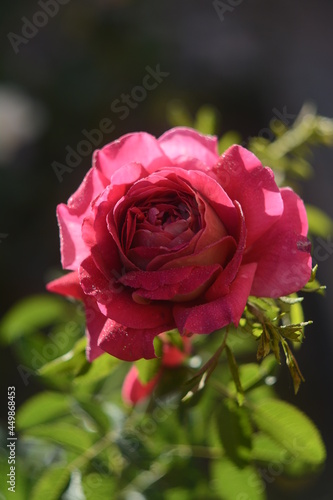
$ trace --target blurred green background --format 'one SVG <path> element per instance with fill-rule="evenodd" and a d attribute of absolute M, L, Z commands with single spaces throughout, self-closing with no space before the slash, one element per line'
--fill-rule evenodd
<path fill-rule="evenodd" d="M 245 0 L 226 12 L 222 21 L 211 1 L 199 0 L 195 1 L 71 0 L 59 6 L 57 14 L 35 17 L 42 10 L 37 1 L 30 2 L 2 0 L 0 7 L 1 54 L 0 59 L 0 200 L 1 314 L 19 299 L 33 293 L 43 293 L 50 275 L 60 268 L 59 244 L 55 210 L 56 204 L 66 201 L 79 184 L 90 165 L 90 155 L 83 157 L 79 165 L 59 181 L 52 167 L 53 162 L 65 163 L 68 146 L 75 150 L 84 137 L 83 130 L 98 129 L 102 119 L 112 119 L 114 132 L 103 134 L 102 145 L 130 131 L 145 130 L 158 136 L 170 127 L 168 109 L 173 100 L 182 100 L 193 116 L 201 105 L 213 104 L 220 112 L 219 135 L 231 129 L 239 131 L 244 139 L 264 132 L 271 120 L 280 114 L 291 123 L 306 100 L 317 104 L 319 114 L 333 117 L 333 67 L 331 61 L 333 4 L 328 0 L 313 2 L 309 0 L 279 1 Z M 297 358 L 307 381 L 295 399 L 287 370 L 283 372 L 279 385 L 284 398 L 295 403 L 311 417 L 322 432 L 329 454 L 326 469 L 318 482 L 301 493 L 291 493 L 289 498 L 307 500 L 328 500 L 333 489 L 330 471 L 333 465 L 332 394 L 333 371 L 331 359 L 333 355 L 332 323 L 333 271 L 332 249 L 319 265 L 319 279 L 329 287 L 325 299 L 313 295 L 305 303 L 305 317 L 316 322 L 307 331 L 307 339 Z M 302 196 L 307 202 L 320 207 L 332 216 L 333 150 L 315 149 L 312 162 L 316 175 L 309 183 L 302 185 Z M 6 418 L 5 394 L 8 384 L 17 386 L 17 404 L 39 389 L 37 383 L 23 384 L 10 349 L 1 351 L 2 385 L 1 407 Z M 147 65 L 154 69 L 159 65 L 162 72 L 169 73 L 156 88 L 147 92 L 147 96 L 130 107 L 126 119 L 116 110 L 115 101 L 142 84 Z M 23 31 L 29 19 L 41 24 L 37 31 Z"/>

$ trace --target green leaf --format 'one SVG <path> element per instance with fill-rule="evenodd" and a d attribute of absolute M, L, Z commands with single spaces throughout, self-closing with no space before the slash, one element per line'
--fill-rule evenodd
<path fill-rule="evenodd" d="M 285 458 L 286 454 L 289 455 L 285 448 L 274 440 L 269 436 L 263 433 L 257 433 L 253 435 L 252 442 L 251 459 L 262 462 L 268 462 L 279 463 Z"/>
<path fill-rule="evenodd" d="M 320 465 L 325 460 L 326 454 L 325 447 L 318 430 L 310 419 L 303 413 L 292 405 L 282 401 L 270 399 L 266 399 L 254 405 L 252 415 L 254 421 L 258 428 L 269 436 L 291 453 L 304 461 L 314 465 Z"/>
<path fill-rule="evenodd" d="M 253 436 L 253 445 L 251 453 L 251 457 L 254 461 L 267 464 L 272 465 L 275 470 L 282 474 L 289 476 L 298 477 L 315 472 L 318 467 L 312 464 L 305 462 L 296 454 L 293 455 L 282 446 L 267 435 L 262 433 L 258 433 Z"/>
<path fill-rule="evenodd" d="M 67 415 L 70 411 L 70 399 L 65 395 L 53 392 L 43 392 L 32 397 L 19 408 L 16 419 L 18 430 L 25 430 L 31 427 L 49 422 L 63 416 Z"/>
<path fill-rule="evenodd" d="M 327 214 L 317 207 L 312 205 L 306 204 L 306 209 L 309 226 L 309 232 L 315 235 L 325 238 L 328 236 L 333 234 L 333 221 Z"/>
<path fill-rule="evenodd" d="M 298 365 L 297 361 L 292 352 L 289 345 L 285 340 L 281 340 L 281 343 L 285 354 L 286 360 L 287 365 L 293 381 L 294 389 L 296 395 L 298 391 L 301 383 L 302 382 L 306 381 L 305 380 Z"/>
<path fill-rule="evenodd" d="M 44 295 L 35 295 L 27 298 L 19 302 L 11 309 L 7 313 L 4 317 L 0 325 L 0 340 L 5 344 L 9 344 L 15 341 L 24 335 L 28 335 L 42 328 L 63 320 L 68 311 L 68 305 L 64 300 L 54 296 Z"/>
<path fill-rule="evenodd" d="M 185 489 L 181 488 L 172 488 L 165 492 L 165 500 L 189 500 L 194 497 L 192 497 L 190 492 Z"/>
<path fill-rule="evenodd" d="M 257 354 L 257 360 L 260 360 L 267 356 L 270 352 L 271 348 L 271 340 L 268 334 L 266 327 L 263 325 L 263 331 L 259 339 Z"/>
<path fill-rule="evenodd" d="M 195 122 L 194 127 L 195 129 L 204 134 L 214 135 L 216 132 L 217 122 L 218 110 L 212 106 L 206 105 L 200 108 L 197 113 Z"/>
<path fill-rule="evenodd" d="M 277 366 L 277 363 L 274 355 L 272 354 L 264 359 L 260 364 L 252 363 L 240 365 L 239 369 L 239 373 L 240 381 L 244 391 L 245 392 L 251 389 L 265 378 L 270 375 Z M 234 392 L 230 386 L 231 392 L 232 393 Z"/>
<path fill-rule="evenodd" d="M 250 455 L 252 428 L 247 409 L 244 407 L 239 407 L 236 402 L 230 399 L 225 399 L 220 404 L 216 412 L 216 420 L 220 439 L 223 447 L 227 455 L 236 463 L 240 465 L 244 464 L 248 460 Z"/>
<path fill-rule="evenodd" d="M 150 381 L 156 376 L 160 369 L 161 365 L 161 358 L 155 358 L 150 360 L 142 359 L 139 360 L 134 363 L 138 371 L 138 377 L 142 384 L 146 384 Z"/>
<path fill-rule="evenodd" d="M 96 472 L 85 475 L 82 479 L 82 485 L 86 500 L 103 500 L 117 497 L 112 495 L 120 492 L 116 490 L 115 477 L 110 477 L 104 474 L 100 474 Z"/>
<path fill-rule="evenodd" d="M 232 351 L 228 345 L 228 343 L 225 348 L 226 350 L 227 358 L 229 367 L 235 386 L 237 395 L 237 399 L 240 406 L 243 404 L 244 400 L 244 391 L 241 382 L 239 374 L 239 371 L 237 363 Z"/>
<path fill-rule="evenodd" d="M 31 495 L 29 500 L 59 500 L 62 494 L 65 490 L 70 480 L 70 471 L 65 467 L 60 465 L 56 465 L 49 468 L 42 476 L 38 481 L 34 487 Z"/>
<path fill-rule="evenodd" d="M 90 387 L 94 385 L 112 374 L 114 370 L 118 367 L 121 362 L 119 359 L 106 353 L 100 356 L 91 363 L 87 362 L 87 366 L 85 370 L 81 370 L 76 376 L 74 380 L 74 386 L 79 387 Z"/>
<path fill-rule="evenodd" d="M 81 400 L 77 401 L 79 405 L 82 409 L 89 417 L 94 423 L 98 430 L 102 431 L 103 434 L 109 432 L 111 427 L 110 420 L 106 413 L 103 411 L 101 403 L 96 401 L 86 401 Z"/>
<path fill-rule="evenodd" d="M 266 500 L 265 490 L 265 486 L 254 467 L 250 465 L 243 467 L 239 467 L 229 460 L 223 459 L 212 463 L 211 475 L 213 480 L 212 485 L 215 491 L 219 494 L 219 498 L 226 500 Z"/>
<path fill-rule="evenodd" d="M 220 139 L 218 145 L 218 150 L 220 154 L 222 154 L 231 146 L 235 144 L 240 144 L 242 139 L 239 133 L 235 131 L 227 131 Z"/>
<path fill-rule="evenodd" d="M 168 103 L 166 111 L 167 113 L 167 118 L 170 124 L 174 127 L 180 126 L 193 127 L 193 120 L 186 106 L 181 100 L 175 99 Z"/>
<path fill-rule="evenodd" d="M 85 352 L 86 342 L 86 338 L 82 338 L 77 341 L 72 350 L 56 359 L 44 365 L 38 372 L 39 375 L 45 378 L 54 385 L 61 387 L 68 386 L 73 378 L 75 378 L 79 374 L 89 369 L 90 365 L 87 360 Z"/>
<path fill-rule="evenodd" d="M 43 425 L 29 428 L 26 432 L 26 435 L 44 439 L 58 444 L 68 450 L 81 453 L 85 452 L 92 445 L 94 440 L 92 434 L 88 431 L 68 423 L 64 422 L 59 422 L 51 424 Z"/>

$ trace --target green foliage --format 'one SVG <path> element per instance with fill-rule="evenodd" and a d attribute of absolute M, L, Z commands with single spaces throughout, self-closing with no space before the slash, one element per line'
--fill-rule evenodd
<path fill-rule="evenodd" d="M 302 461 L 315 467 L 323 463 L 326 457 L 325 447 L 316 427 L 313 424 L 302 412 L 284 401 L 266 399 L 255 405 L 253 409 L 252 416 L 255 423 L 259 429 L 269 436 L 293 456 Z"/>
<path fill-rule="evenodd" d="M 59 465 L 55 465 L 46 471 L 43 475 L 38 481 L 34 487 L 31 494 L 31 500 L 58 500 L 66 488 L 70 480 L 70 473 L 67 467 Z"/>
<path fill-rule="evenodd" d="M 234 500 L 238 498 L 245 498 L 249 500 L 265 500 L 265 486 L 260 477 L 253 466 L 249 465 L 242 467 L 237 467 L 232 461 L 225 459 L 223 459 L 213 464 L 212 470 L 213 484 L 214 489 L 218 492 L 219 496 L 218 498 L 225 500 Z"/>
<path fill-rule="evenodd" d="M 309 227 L 309 232 L 314 235 L 323 237 L 324 238 L 333 234 L 333 220 L 324 212 L 317 207 L 312 205 L 306 204 L 306 209 Z"/>
<path fill-rule="evenodd" d="M 35 295 L 22 300 L 7 313 L 2 320 L 0 326 L 0 340 L 5 344 L 9 344 L 14 342 L 24 335 L 28 335 L 40 329 L 54 324 L 67 316 L 68 304 L 62 299 L 56 296 L 42 295 Z"/>
<path fill-rule="evenodd" d="M 16 423 L 19 430 L 22 431 L 34 426 L 44 424 L 68 414 L 70 410 L 70 405 L 71 401 L 70 398 L 61 394 L 53 392 L 44 392 L 32 397 L 20 407 L 16 417 Z"/>

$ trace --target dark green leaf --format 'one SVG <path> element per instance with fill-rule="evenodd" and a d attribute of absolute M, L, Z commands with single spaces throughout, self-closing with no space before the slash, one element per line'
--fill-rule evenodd
<path fill-rule="evenodd" d="M 168 103 L 167 110 L 167 118 L 170 124 L 175 127 L 180 126 L 192 127 L 192 129 L 194 125 L 193 120 L 186 106 L 181 100 L 175 99 Z"/>
<path fill-rule="evenodd" d="M 291 374 L 293 382 L 295 394 L 297 394 L 298 391 L 301 383 L 305 381 L 297 362 L 287 342 L 286 341 L 282 341 L 282 345 L 284 350 L 287 365 Z"/>
<path fill-rule="evenodd" d="M 270 338 L 267 332 L 266 328 L 263 328 L 263 332 L 259 339 L 259 341 L 257 353 L 257 359 L 260 360 L 267 356 L 270 352 L 271 348 L 271 345 Z"/>
<path fill-rule="evenodd" d="M 229 368 L 235 385 L 237 396 L 237 398 L 239 405 L 242 405 L 244 401 L 244 391 L 241 382 L 239 374 L 239 371 L 237 363 L 232 351 L 228 345 L 226 345 L 226 351 Z"/>
<path fill-rule="evenodd" d="M 227 455 L 236 463 L 240 465 L 244 464 L 249 459 L 251 446 L 251 440 L 252 428 L 248 414 L 248 410 L 244 407 L 239 407 L 237 403 L 230 399 L 225 399 L 220 404 L 216 412 L 216 418 L 220 439 L 223 447 Z"/>

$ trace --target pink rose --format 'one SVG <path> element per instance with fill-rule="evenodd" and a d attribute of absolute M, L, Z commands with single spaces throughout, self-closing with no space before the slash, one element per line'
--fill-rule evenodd
<path fill-rule="evenodd" d="M 73 272 L 48 284 L 48 290 L 83 300 L 87 311 L 88 360 L 92 360 L 105 351 L 121 359 L 130 361 L 154 357 L 153 337 L 177 327 L 181 335 L 208 334 L 231 323 L 238 324 L 249 296 L 277 297 L 295 292 L 307 283 L 311 270 L 310 244 L 307 238 L 307 218 L 302 200 L 289 188 L 278 189 L 271 170 L 263 166 L 252 153 L 237 145 L 230 147 L 222 156 L 218 155 L 216 138 L 202 135 L 188 128 L 173 128 L 158 139 L 146 133 L 134 133 L 126 135 L 95 152 L 92 166 L 79 188 L 70 198 L 67 205 L 61 203 L 57 209 L 60 231 L 62 266 Z"/>
<path fill-rule="evenodd" d="M 180 366 L 190 353 L 191 348 L 190 343 L 188 338 L 184 337 L 183 340 L 183 346 L 184 350 L 181 350 L 177 347 L 167 342 L 163 342 L 163 349 L 160 369 L 153 378 L 146 383 L 140 382 L 139 373 L 137 367 L 133 365 L 125 378 L 122 389 L 122 397 L 124 402 L 129 405 L 135 405 L 149 396 L 153 391 L 161 377 L 165 368 L 171 369 Z"/>

